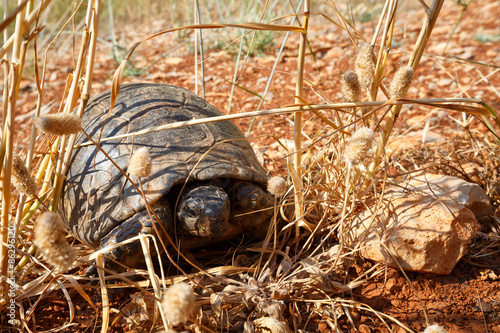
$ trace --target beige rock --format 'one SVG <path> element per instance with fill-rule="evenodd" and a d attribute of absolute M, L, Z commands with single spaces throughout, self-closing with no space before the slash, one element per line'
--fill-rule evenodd
<path fill-rule="evenodd" d="M 352 231 L 351 246 L 358 246 L 360 255 L 368 259 L 387 264 L 392 267 L 398 268 L 396 260 L 404 270 L 427 273 L 444 274 L 449 274 L 460 258 L 464 255 L 471 240 L 480 228 L 473 213 L 462 205 L 448 199 L 437 199 L 428 195 L 391 192 L 386 195 L 382 207 L 377 212 L 371 213 L 366 210 L 360 213 L 353 222 L 351 230 Z"/>
<path fill-rule="evenodd" d="M 173 57 L 164 59 L 165 64 L 174 65 L 178 65 L 186 61 L 184 60 L 186 59 L 179 57 Z"/>
<path fill-rule="evenodd" d="M 471 210 L 478 219 L 481 218 L 493 215 L 493 208 L 489 199 L 484 190 L 478 185 L 474 183 L 470 183 L 456 177 L 431 174 L 423 174 L 415 177 L 408 182 L 407 189 L 411 191 L 416 191 L 440 198 L 446 198 L 454 201 L 459 204 L 463 205 L 467 208 Z"/>
<path fill-rule="evenodd" d="M 349 49 L 343 49 L 340 47 L 336 46 L 327 51 L 325 58 L 329 60 L 334 59 L 340 58 L 344 56 L 350 56 L 352 55 L 352 51 L 348 48 Z"/>
<path fill-rule="evenodd" d="M 422 146 L 426 143 L 431 142 L 438 142 L 444 140 L 445 138 L 442 134 L 431 131 L 426 131 L 418 130 L 420 131 L 413 132 L 404 136 L 396 137 L 392 137 L 389 142 L 385 150 L 390 153 L 394 152 L 398 150 L 409 149 Z"/>

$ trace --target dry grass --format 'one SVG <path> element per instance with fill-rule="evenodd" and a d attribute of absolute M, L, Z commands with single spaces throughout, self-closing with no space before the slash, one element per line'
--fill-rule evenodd
<path fill-rule="evenodd" d="M 168 284 L 188 281 L 196 295 L 196 310 L 177 322 L 187 322 L 186 330 L 216 332 L 240 322 L 247 328 L 285 332 L 307 328 L 315 316 L 320 316 L 334 330 L 338 330 L 340 317 L 345 318 L 354 326 L 353 315 L 361 310 L 370 313 L 388 326 L 390 320 L 411 332 L 405 325 L 347 297 L 356 288 L 385 269 L 375 264 L 371 269 L 353 274 L 351 269 L 357 260 L 355 249 L 349 247 L 350 221 L 369 199 L 380 200 L 387 178 L 388 161 L 385 149 L 403 105 L 416 104 L 445 108 L 480 117 L 486 122 L 492 120 L 496 125 L 490 125 L 491 134 L 499 139 L 500 120 L 494 110 L 481 100 L 444 98 L 431 100 L 404 100 L 411 78 L 407 71 L 393 85 L 385 76 L 389 70 L 386 65 L 397 15 L 397 1 L 386 1 L 370 43 L 365 43 L 360 34 L 338 9 L 334 2 L 329 2 L 333 14 L 325 18 L 351 35 L 353 49 L 361 44 L 364 52 L 350 74 L 362 77 L 354 88 L 356 98 L 344 96 L 345 103 L 309 104 L 303 99 L 305 54 L 309 21 L 322 16 L 310 12 L 310 1 L 306 0 L 297 17 L 301 23 L 285 24 L 285 17 L 266 23 L 199 24 L 168 29 L 144 39 L 149 40 L 163 34 L 180 31 L 240 28 L 250 31 L 276 31 L 300 34 L 300 44 L 297 50 L 297 81 L 294 105 L 282 108 L 217 117 L 203 122 L 278 114 L 294 113 L 294 144 L 288 168 L 288 186 L 281 182 L 273 221 L 264 242 L 242 245 L 235 253 L 245 253 L 205 271 L 179 250 L 171 239 L 158 241 L 143 236 L 139 237 L 146 259 L 147 271 L 135 269 L 117 275 L 103 267 L 102 254 L 94 253 L 90 258 L 85 247 L 78 247 L 79 260 L 71 269 L 56 271 L 37 252 L 32 237 L 37 228 L 36 217 L 46 210 L 56 214 L 75 139 L 73 132 L 40 135 L 33 125 L 29 144 L 25 152 L 27 169 L 37 182 L 36 194 L 12 192 L 10 185 L 13 173 L 14 143 L 16 105 L 27 49 L 32 48 L 36 56 L 34 78 L 39 94 L 34 123 L 41 117 L 47 54 L 37 47 L 37 34 L 43 29 L 37 19 L 50 1 L 45 1 L 40 9 L 28 7 L 22 1 L 18 14 L 7 19 L 17 24 L 15 30 L 3 45 L 4 124 L 1 143 L 2 203 L 0 311 L 5 311 L 11 299 L 15 300 L 18 324 L 31 331 L 35 326 L 34 315 L 48 291 L 60 290 L 69 308 L 70 316 L 64 325 L 71 325 L 75 317 L 74 296 L 82 297 L 99 316 L 98 324 L 101 332 L 124 317 L 131 328 L 159 329 L 177 321 L 165 317 L 159 306 Z M 60 112 L 64 118 L 75 109 L 80 118 L 89 99 L 96 48 L 101 0 L 84 3 L 86 29 L 75 35 L 79 43 L 74 72 L 68 77 Z M 444 0 L 435 0 L 429 9 L 419 37 L 406 66 L 416 71 Z M 166 245 L 170 246 L 168 261 L 176 267 L 179 275 L 166 277 L 164 272 L 156 267 L 150 252 Z M 111 312 L 109 290 L 115 288 L 139 291 L 120 313 Z M 127 59 L 141 50 L 141 42 L 129 50 L 113 77 L 112 100 L 116 99 Z M 309 110 L 325 123 L 318 133 L 303 133 L 302 114 Z M 80 266 L 89 264 L 96 257 L 100 276 L 94 280 L 82 276 Z M 99 283 L 101 302 L 100 309 L 87 294 L 94 288 L 89 280 Z M 190 121 L 144 130 L 148 132 L 195 124 L 200 121 Z M 9 250 L 15 248 L 16 270 L 9 266 Z M 14 294 L 9 293 L 9 281 L 13 277 L 17 280 Z M 312 145 L 303 145 L 303 136 L 312 137 Z M 360 101 L 360 91 L 364 91 L 364 101 Z M 13 239 L 13 247 L 5 246 Z M 112 138 L 101 138 L 102 143 Z M 194 267 L 196 272 L 187 274 Z"/>

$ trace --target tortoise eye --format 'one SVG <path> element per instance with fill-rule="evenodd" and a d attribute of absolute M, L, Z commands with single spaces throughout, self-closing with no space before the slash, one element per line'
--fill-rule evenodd
<path fill-rule="evenodd" d="M 191 199 L 186 202 L 185 209 L 184 209 L 186 213 L 189 217 L 194 218 L 198 217 L 200 215 L 200 211 L 202 206 L 202 202 L 197 202 L 199 201 Z"/>
<path fill-rule="evenodd" d="M 192 206 L 188 205 L 186 209 L 186 212 L 189 217 L 196 217 L 198 215 L 197 212 Z"/>

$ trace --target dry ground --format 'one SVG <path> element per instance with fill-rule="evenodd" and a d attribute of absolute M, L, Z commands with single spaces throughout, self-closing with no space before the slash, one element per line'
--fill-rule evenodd
<path fill-rule="evenodd" d="M 358 300 L 385 314 L 392 316 L 417 332 L 422 331 L 425 326 L 422 304 L 426 309 L 431 323 L 438 322 L 451 332 L 500 332 L 500 254 L 498 241 L 487 250 L 479 238 L 472 245 L 468 255 L 462 259 L 449 276 L 409 273 L 409 277 L 422 302 L 418 300 L 401 273 L 392 269 L 368 282 L 344 297 Z M 500 112 L 500 78 L 498 71 L 500 64 L 500 11 L 496 0 L 472 2 L 446 50 L 443 54 L 451 28 L 458 18 L 461 7 L 450 1 L 446 3 L 410 90 L 408 98 L 469 97 L 482 98 Z M 309 54 L 306 60 L 306 79 L 309 83 L 304 90 L 304 99 L 310 103 L 323 102 L 322 95 L 330 101 L 340 101 L 340 75 L 352 65 L 353 48 L 348 37 L 339 28 L 323 23 L 316 25 L 313 18 L 309 38 L 315 59 Z M 150 41 L 139 48 L 133 60 L 133 67 L 143 71 L 139 76 L 127 76 L 123 82 L 150 81 L 168 83 L 195 90 L 193 55 L 183 46 L 165 56 L 163 55 L 180 43 L 173 34 Z M 455 120 L 461 120 L 461 114 L 449 111 L 411 106 L 404 109 L 397 126 L 397 133 L 418 150 L 426 148 L 437 153 L 438 148 L 450 148 L 449 143 L 465 133 Z M 291 115 L 257 118 L 250 135 L 255 149 L 262 157 L 269 172 L 274 175 L 286 175 L 286 161 L 272 136 L 291 140 L 294 127 L 290 124 Z M 235 65 L 234 56 L 224 51 L 211 50 L 205 53 L 211 56 L 205 63 L 206 99 L 226 114 Z M 270 89 L 262 109 L 274 108 L 290 104 L 294 102 L 296 59 L 298 36 L 292 34 L 277 67 Z M 276 35 L 275 46 L 263 55 L 247 59 L 239 73 L 239 86 L 262 94 L 268 81 L 282 36 Z M 406 60 L 421 27 L 422 12 L 410 9 L 400 16 L 389 61 L 393 69 Z M 63 45 L 56 48 L 51 61 L 44 102 L 59 101 L 67 73 L 72 70 L 71 50 Z M 66 302 L 60 293 L 49 293 L 39 306 L 36 316 L 36 330 L 45 330 L 61 326 L 68 318 Z M 22 83 L 19 104 L 25 114 L 17 118 L 18 133 L 17 140 L 18 148 L 22 150 L 31 122 L 30 116 L 36 102 L 34 85 L 28 79 Z M 110 87 L 110 78 L 117 65 L 112 59 L 109 43 L 100 42 L 93 88 L 95 94 Z M 93 309 L 74 291 L 72 295 L 77 311 L 76 326 L 64 330 L 94 332 Z M 236 88 L 231 113 L 256 110 L 259 101 L 257 97 L 242 89 Z M 360 311 L 353 318 L 360 332 L 388 332 L 375 315 Z M 123 28 L 128 46 L 151 33 L 162 29 L 163 22 L 155 21 L 148 25 Z M 307 326 L 308 331 L 330 332 L 331 328 L 318 315 Z M 112 306 L 119 309 L 131 291 L 111 292 Z M 305 122 L 304 132 L 313 134 L 324 126 L 318 120 Z M 471 133 L 485 133 L 485 127 L 475 119 L 469 126 Z M 371 37 L 373 30 L 372 24 L 357 27 L 364 36 Z M 128 331 L 122 321 L 112 325 L 112 332 Z M 356 332 L 345 318 L 340 321 L 344 331 Z M 252 119 L 244 119 L 236 122 L 245 132 Z M 98 290 L 89 292 L 96 305 L 101 305 Z M 371 263 L 358 260 L 354 269 L 366 269 Z M 426 124 L 430 126 L 426 142 L 422 144 L 422 130 Z M 495 166 L 500 174 L 499 163 Z"/>

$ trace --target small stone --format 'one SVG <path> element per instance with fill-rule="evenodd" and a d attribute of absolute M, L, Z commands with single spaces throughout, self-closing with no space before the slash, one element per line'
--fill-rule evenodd
<path fill-rule="evenodd" d="M 464 52 L 459 55 L 462 59 L 470 60 L 474 59 L 476 50 L 466 49 L 468 50 L 464 50 Z"/>
<path fill-rule="evenodd" d="M 438 89 L 438 85 L 436 83 L 432 82 L 431 81 L 428 85 L 428 90 L 434 90 Z"/>
<path fill-rule="evenodd" d="M 497 56 L 498 54 L 499 53 L 495 50 L 490 50 L 492 49 L 486 51 L 486 57 L 491 58 L 493 58 Z"/>
<path fill-rule="evenodd" d="M 446 139 L 442 133 L 430 131 L 425 131 L 427 132 L 421 130 L 417 131 L 408 133 L 404 136 L 396 137 L 391 137 L 386 149 L 387 152 L 394 152 L 399 150 L 408 149 L 421 146 L 426 143 L 431 142 L 438 142 Z"/>
<path fill-rule="evenodd" d="M 335 59 L 340 58 L 348 53 L 353 53 L 349 50 L 345 50 L 340 47 L 336 46 L 327 51 L 325 58 L 329 60 L 331 59 Z"/>
<path fill-rule="evenodd" d="M 437 86 L 443 87 L 444 86 L 450 86 L 452 84 L 453 80 L 448 78 L 444 78 L 442 79 L 437 82 Z"/>
<path fill-rule="evenodd" d="M 180 57 L 173 57 L 171 58 L 167 58 L 163 61 L 167 64 L 172 65 L 178 65 L 183 63 L 184 61 L 185 63 L 185 59 Z"/>
<path fill-rule="evenodd" d="M 464 76 L 460 78 L 462 86 L 463 85 L 471 83 L 472 79 L 470 76 Z"/>
<path fill-rule="evenodd" d="M 400 326 L 396 326 L 392 331 L 394 333 L 406 333 L 407 331 L 401 327 Z"/>
<path fill-rule="evenodd" d="M 443 52 L 446 48 L 448 46 L 446 42 L 442 42 L 440 43 L 436 43 L 433 45 L 429 45 L 427 52 L 429 52 L 432 54 L 442 54 Z M 436 32 L 436 27 L 432 32 L 437 34 L 439 32 Z M 447 29 L 449 29 L 448 27 Z"/>
<path fill-rule="evenodd" d="M 365 325 L 366 324 L 362 324 L 358 326 L 358 328 L 359 332 L 364 333 L 371 333 L 372 331 L 369 326 Z"/>

